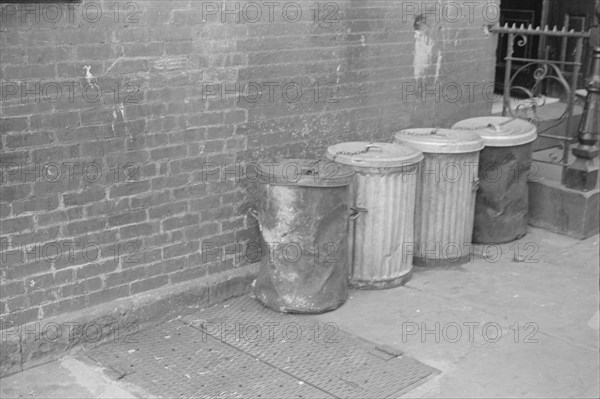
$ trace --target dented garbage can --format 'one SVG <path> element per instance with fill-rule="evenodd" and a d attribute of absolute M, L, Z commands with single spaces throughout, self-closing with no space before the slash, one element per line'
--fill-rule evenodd
<path fill-rule="evenodd" d="M 348 260 L 347 256 L 348 240 L 347 232 L 349 220 L 352 215 L 350 186 L 352 182 L 353 171 L 348 168 L 340 168 L 328 161 L 297 159 L 281 159 L 259 167 L 259 202 L 256 215 L 265 245 L 254 289 L 257 299 L 268 308 L 287 313 L 320 313 L 338 308 L 347 300 Z"/>
<path fill-rule="evenodd" d="M 481 151 L 479 170 L 480 186 L 477 194 L 473 238 L 474 242 L 491 244 L 511 242 L 524 236 L 527 232 L 529 200 L 528 195 L 528 179 L 530 174 L 532 157 L 532 146 L 537 136 L 537 126 L 524 120 L 507 117 L 496 117 L 491 116 L 467 119 L 459 122 L 451 128 L 455 129 L 473 131 L 481 136 L 486 147 Z"/>
<path fill-rule="evenodd" d="M 449 129 L 419 128 L 403 130 L 395 134 L 394 139 L 396 143 L 410 146 L 424 153 L 425 158 L 419 170 L 418 188 L 415 223 L 414 264 L 420 266 L 440 266 L 465 264 L 470 258 L 476 193 L 478 185 L 478 173 L 479 155 L 484 146 L 483 140 L 476 133 Z"/>
<path fill-rule="evenodd" d="M 354 177 L 354 206 L 360 214 L 351 227 L 350 244 L 351 269 L 349 279 L 351 286 L 361 289 L 385 289 L 402 285 L 411 278 L 413 262 L 413 253 L 410 246 L 413 240 L 414 219 L 418 165 L 423 159 L 422 153 L 409 147 L 388 143 L 348 142 L 328 147 L 326 154 L 327 158 L 343 166 L 350 166 L 356 173 Z"/>

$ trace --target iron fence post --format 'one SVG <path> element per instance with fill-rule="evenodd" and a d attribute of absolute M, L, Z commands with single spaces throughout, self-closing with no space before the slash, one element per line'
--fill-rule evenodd
<path fill-rule="evenodd" d="M 573 148 L 572 153 L 576 158 L 572 165 L 568 166 L 565 174 L 563 183 L 566 187 L 583 191 L 589 191 L 597 188 L 598 174 L 598 159 L 599 149 L 597 144 L 600 127 L 599 119 L 600 107 L 600 47 L 596 47 L 593 52 L 592 68 L 592 72 L 587 84 L 587 94 L 584 111 L 579 129 L 578 142 Z"/>

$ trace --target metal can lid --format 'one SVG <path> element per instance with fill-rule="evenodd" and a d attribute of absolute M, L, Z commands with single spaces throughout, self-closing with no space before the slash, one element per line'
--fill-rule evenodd
<path fill-rule="evenodd" d="M 415 164 L 421 161 L 424 157 L 422 152 L 407 146 L 391 143 L 348 142 L 335 145 L 328 148 L 326 154 L 327 158 L 341 164 L 355 167 L 374 168 L 391 168 L 407 166 Z"/>
<path fill-rule="evenodd" d="M 425 153 L 445 153 L 449 154 L 458 153 L 467 153 L 479 151 L 484 148 L 484 141 L 477 133 L 473 132 L 448 129 L 426 128 L 417 128 L 413 129 L 406 129 L 396 133 L 394 137 L 395 142 L 411 146 Z"/>
<path fill-rule="evenodd" d="M 246 173 L 249 174 L 256 172 L 261 183 L 275 185 L 314 187 L 336 187 L 345 186 L 351 184 L 353 176 L 355 172 L 350 168 L 327 160 L 319 159 L 295 159 L 280 158 L 270 161 L 257 162 L 252 166 L 254 170 Z"/>
<path fill-rule="evenodd" d="M 475 132 L 483 138 L 485 146 L 496 147 L 509 147 L 527 144 L 533 142 L 537 137 L 537 129 L 535 125 L 525 120 L 508 117 L 498 116 L 488 116 L 467 119 L 459 122 L 452 126 L 452 129 L 467 130 Z"/>

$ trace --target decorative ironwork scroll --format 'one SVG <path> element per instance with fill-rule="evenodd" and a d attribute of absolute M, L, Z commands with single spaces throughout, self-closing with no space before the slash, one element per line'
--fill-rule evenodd
<path fill-rule="evenodd" d="M 552 127 L 565 123 L 567 127 L 571 125 L 578 83 L 578 77 L 582 66 L 583 48 L 584 40 L 590 36 L 590 32 L 578 32 L 564 28 L 559 30 L 556 26 L 552 29 L 547 26 L 543 28 L 530 26 L 507 25 L 491 27 L 488 31 L 502 35 L 507 35 L 507 50 L 503 94 L 503 115 L 509 115 L 515 118 L 523 118 L 538 125 L 543 120 L 538 114 L 538 108 L 546 104 L 546 98 L 542 91 L 549 82 L 557 82 L 564 93 L 566 101 L 566 107 L 564 113 L 557 118 L 545 121 L 550 122 Z M 527 58 L 515 56 L 515 47 L 525 47 L 531 36 L 550 37 L 557 37 L 565 40 L 572 39 L 576 41 L 575 49 L 571 60 L 553 60 L 546 58 Z M 559 141 L 563 156 L 545 161 L 535 161 L 562 165 L 564 174 L 568 165 L 569 147 L 578 137 L 567 134 L 563 136 L 550 134 L 540 131 L 539 136 Z M 533 80 L 530 87 L 515 84 L 520 74 L 529 73 L 533 69 Z M 511 106 L 511 94 L 518 94 L 524 98 L 514 110 Z M 567 80 L 564 70 L 567 66 L 572 68 L 571 79 Z"/>

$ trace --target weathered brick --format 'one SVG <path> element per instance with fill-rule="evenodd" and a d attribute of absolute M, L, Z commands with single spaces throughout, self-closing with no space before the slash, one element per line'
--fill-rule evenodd
<path fill-rule="evenodd" d="M 16 325 L 18 326 L 30 322 L 34 321 L 38 319 L 39 309 L 38 307 L 33 308 L 17 312 L 11 313 L 5 315 L 0 317 L 1 324 L 10 325 Z"/>
<path fill-rule="evenodd" d="M 52 265 L 51 262 L 42 259 L 42 260 L 23 264 L 10 267 L 5 271 L 7 279 L 12 280 L 19 279 L 39 273 L 42 273 L 50 270 Z"/>
<path fill-rule="evenodd" d="M 7 218 L 12 212 L 12 208 L 11 204 L 5 203 L 0 203 L 0 218 Z"/>
<path fill-rule="evenodd" d="M 57 181 L 48 181 L 44 180 L 36 182 L 33 187 L 33 194 L 36 196 L 43 196 L 54 193 L 60 193 L 78 190 L 81 179 L 76 178 L 79 176 L 75 176 L 72 178 L 61 178 Z"/>
<path fill-rule="evenodd" d="M 127 57 L 144 57 L 159 56 L 163 54 L 165 46 L 164 43 L 160 42 L 151 43 L 137 42 L 138 43 L 127 44 L 123 45 L 123 55 Z"/>
<path fill-rule="evenodd" d="M 166 188 L 177 187 L 183 186 L 189 183 L 190 178 L 190 174 L 178 174 L 167 177 L 159 177 L 151 180 L 152 190 L 156 191 L 157 190 L 162 190 Z"/>
<path fill-rule="evenodd" d="M 140 181 L 136 182 L 131 182 L 113 185 L 110 190 L 110 198 L 114 198 L 124 196 L 129 196 L 142 193 L 148 191 L 151 185 L 149 181 Z"/>
<path fill-rule="evenodd" d="M 141 279 L 145 276 L 144 268 L 142 265 L 141 267 L 131 268 L 106 275 L 105 282 L 105 287 L 111 287 L 119 285 Z"/>
<path fill-rule="evenodd" d="M 42 306 L 43 317 L 49 317 L 64 313 L 71 312 L 83 309 L 86 305 L 85 301 L 85 297 L 81 296 L 60 301 Z"/>
<path fill-rule="evenodd" d="M 153 192 L 148 195 L 141 197 L 137 197 L 131 198 L 131 209 L 144 208 L 148 208 L 159 205 L 168 203 L 171 201 L 171 197 L 169 191 L 162 191 L 160 192 Z"/>
<path fill-rule="evenodd" d="M 131 291 L 132 295 L 137 293 L 146 291 L 160 287 L 167 284 L 169 280 L 168 276 L 164 275 L 160 276 L 153 277 L 145 280 L 135 282 L 131 284 Z"/>
<path fill-rule="evenodd" d="M 99 277 L 94 277 L 92 278 L 80 280 L 72 284 L 64 285 L 60 288 L 61 297 L 66 298 L 74 296 L 81 296 L 88 293 L 99 290 L 102 286 L 102 279 Z"/>
<path fill-rule="evenodd" d="M 21 200 L 27 197 L 31 193 L 32 189 L 31 184 L 22 184 L 18 185 L 13 185 L 9 186 L 3 185 L 0 186 L 0 201 L 5 202 L 12 202 L 16 200 Z"/>
<path fill-rule="evenodd" d="M 150 152 L 151 159 L 153 160 L 170 159 L 182 157 L 186 156 L 187 152 L 187 145 L 181 145 L 179 146 L 175 146 L 165 147 L 154 149 Z"/>
<path fill-rule="evenodd" d="M 45 114 L 39 115 L 35 115 L 30 118 L 30 125 L 31 129 L 39 130 L 44 129 L 64 129 L 77 126 L 80 124 L 79 115 L 77 112 L 67 112 L 63 113 Z"/>
<path fill-rule="evenodd" d="M 76 270 L 76 278 L 79 280 L 86 279 L 115 271 L 118 266 L 118 262 L 116 262 L 112 259 L 99 263 L 88 264 Z"/>
<path fill-rule="evenodd" d="M 79 156 L 79 145 L 70 145 L 68 146 L 62 146 L 45 148 L 37 150 L 32 150 L 32 158 L 31 156 L 33 162 L 51 162 L 59 164 L 64 160 L 69 159 L 75 158 Z M 67 172 L 65 169 L 65 173 Z"/>
<path fill-rule="evenodd" d="M 28 163 L 30 159 L 30 153 L 27 151 L 16 151 L 8 152 L 4 151 L 2 155 L 2 164 L 7 165 L 15 164 L 19 164 L 19 165 Z M 5 176 L 2 177 L 7 181 L 11 181 Z M 9 171 L 5 172 L 8 174 Z"/>
<path fill-rule="evenodd" d="M 10 283 L 4 284 L 0 284 L 0 298 L 3 299 L 13 297 L 25 293 L 24 282 L 22 281 L 17 281 Z"/>
<path fill-rule="evenodd" d="M 98 202 L 85 207 L 85 213 L 86 217 L 90 217 L 108 215 L 116 213 L 120 213 L 130 209 L 129 203 L 129 199 L 125 198 L 125 199 L 110 200 Z"/>
<path fill-rule="evenodd" d="M 131 211 L 126 213 L 120 214 L 115 215 L 108 218 L 108 226 L 111 227 L 124 225 L 131 224 L 139 222 L 146 220 L 147 215 L 145 210 L 141 210 L 133 212 Z"/>
<path fill-rule="evenodd" d="M 28 294 L 29 300 L 29 306 L 38 306 L 50 302 L 54 301 L 58 299 L 56 290 L 50 289 L 52 290 L 38 291 L 32 292 Z"/>
<path fill-rule="evenodd" d="M 117 139 L 104 140 L 95 142 L 81 143 L 81 153 L 82 157 L 101 157 L 107 154 L 113 153 L 121 151 L 125 148 L 125 140 L 122 138 L 115 138 Z"/>
<path fill-rule="evenodd" d="M 235 230 L 236 231 L 244 227 L 244 223 L 245 219 L 244 217 L 239 217 L 235 218 L 231 219 L 233 220 L 223 221 L 221 224 L 221 228 L 223 232 L 231 230 Z"/>
<path fill-rule="evenodd" d="M 157 226 L 153 223 L 143 223 L 135 225 L 130 225 L 120 228 L 119 232 L 122 239 L 128 239 L 136 237 L 148 236 L 151 235 L 157 231 Z"/>
<path fill-rule="evenodd" d="M 34 147 L 42 146 L 50 144 L 54 142 L 53 134 L 49 132 L 29 132 L 27 133 L 16 134 L 6 135 L 6 144 L 7 148 Z"/>
<path fill-rule="evenodd" d="M 79 222 L 74 222 L 66 225 L 63 229 L 64 234 L 68 237 L 82 235 L 82 234 L 96 231 L 101 230 L 105 228 L 107 223 L 106 219 L 99 218 L 97 219 L 87 220 Z"/>
<path fill-rule="evenodd" d="M 179 213 L 183 213 L 187 211 L 187 202 L 181 201 L 182 202 L 177 202 L 159 206 L 151 208 L 149 211 L 149 217 L 152 219 L 163 219 L 170 216 L 175 215 Z"/>
<path fill-rule="evenodd" d="M 213 208 L 219 207 L 221 201 L 220 196 L 211 196 L 207 197 L 196 199 L 190 201 L 190 209 L 195 212 L 202 211 Z"/>
<path fill-rule="evenodd" d="M 56 76 L 56 70 L 55 65 L 51 64 L 46 65 L 24 65 L 13 67 L 7 67 L 4 71 L 4 76 L 6 79 L 17 80 L 25 80 L 39 78 L 51 78 Z"/>
<path fill-rule="evenodd" d="M 27 129 L 28 125 L 28 121 L 27 117 L 14 117 L 12 118 L 0 118 L 0 133 L 5 133 L 23 131 Z M 8 144 L 13 142 L 15 140 L 7 140 L 7 147 L 19 147 L 17 146 L 12 146 Z"/>
<path fill-rule="evenodd" d="M 25 295 L 21 295 L 12 297 L 7 300 L 7 307 L 9 312 L 16 312 L 21 311 L 30 307 L 30 295 L 29 294 Z"/>
<path fill-rule="evenodd" d="M 120 55 L 110 46 L 104 45 L 77 45 L 76 48 L 76 56 L 78 60 L 101 60 Z"/>
<path fill-rule="evenodd" d="M 14 215 L 18 215 L 22 213 L 30 212 L 43 211 L 50 211 L 58 208 L 59 204 L 58 196 L 54 195 L 55 196 L 41 197 L 34 198 L 21 201 L 15 201 L 13 204 L 13 211 Z"/>
<path fill-rule="evenodd" d="M 200 239 L 204 239 L 204 238 L 213 236 L 219 233 L 219 224 L 215 222 L 208 222 L 197 225 L 185 228 L 185 234 L 186 240 Z"/>
<path fill-rule="evenodd" d="M 46 274 L 36 276 L 25 279 L 25 286 L 28 292 L 51 287 L 54 285 L 54 276 L 51 272 Z"/>
<path fill-rule="evenodd" d="M 68 193 L 63 195 L 63 203 L 65 207 L 80 205 L 85 205 L 91 203 L 100 201 L 105 199 L 106 194 L 106 190 L 103 188 L 91 188 L 81 192 L 73 193 Z"/>
<path fill-rule="evenodd" d="M 130 295 L 130 286 L 127 284 L 123 285 L 117 286 L 103 290 L 92 293 L 87 296 L 88 305 L 92 306 L 113 301 L 120 298 L 126 297 Z"/>
<path fill-rule="evenodd" d="M 131 252 L 126 256 L 123 257 L 122 264 L 123 268 L 131 267 L 140 265 L 149 264 L 157 261 L 162 258 L 162 249 L 156 249 L 145 251 L 138 252 L 138 250 L 132 251 L 133 247 L 130 247 Z"/>
<path fill-rule="evenodd" d="M 206 184 L 200 183 L 201 184 L 188 185 L 184 187 L 174 189 L 173 192 L 174 197 L 179 199 L 184 198 L 190 198 L 201 197 L 205 196 L 207 191 L 206 188 Z"/>
<path fill-rule="evenodd" d="M 182 270 L 178 272 L 171 274 L 170 278 L 172 283 L 177 283 L 187 281 L 197 278 L 203 277 L 207 275 L 208 271 L 208 267 L 205 265 L 201 265 Z"/>
<path fill-rule="evenodd" d="M 192 225 L 199 223 L 199 216 L 196 214 L 188 214 L 181 216 L 173 217 L 166 219 L 162 221 L 163 230 L 167 231 L 184 227 Z"/>
<path fill-rule="evenodd" d="M 82 206 L 77 208 L 72 208 L 66 211 L 58 211 L 40 214 L 36 215 L 38 226 L 42 226 L 55 224 L 78 219 L 83 216 L 83 210 Z"/>
<path fill-rule="evenodd" d="M 26 217 L 21 217 L 3 220 L 0 229 L 0 235 L 12 234 L 18 232 L 22 232 L 33 228 L 33 216 L 24 216 Z"/>
<path fill-rule="evenodd" d="M 188 242 L 169 246 L 163 249 L 163 259 L 167 259 L 180 256 L 186 254 L 197 251 L 199 248 L 199 242 L 197 241 Z"/>

